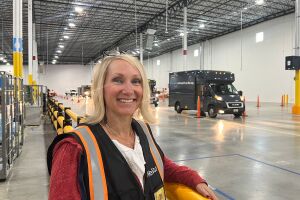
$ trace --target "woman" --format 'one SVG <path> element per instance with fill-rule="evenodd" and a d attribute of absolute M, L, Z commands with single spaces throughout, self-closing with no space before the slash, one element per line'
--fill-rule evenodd
<path fill-rule="evenodd" d="M 104 199 L 113 200 L 117 199 L 128 200 L 141 200 L 164 199 L 163 181 L 181 183 L 193 188 L 202 195 L 213 200 L 217 199 L 213 192 L 209 189 L 205 180 L 200 177 L 198 173 L 184 166 L 178 166 L 165 156 L 153 138 L 150 127 L 142 121 L 154 122 L 149 102 L 150 96 L 148 82 L 142 64 L 135 58 L 128 55 L 119 55 L 111 57 L 106 57 L 101 64 L 96 65 L 93 78 L 92 95 L 94 106 L 94 112 L 87 120 L 85 124 L 81 125 L 71 134 L 64 134 L 57 137 L 49 148 L 48 153 L 48 166 L 51 173 L 49 199 L 70 199 L 74 200 L 87 199 Z M 142 117 L 143 121 L 136 120 Z"/>

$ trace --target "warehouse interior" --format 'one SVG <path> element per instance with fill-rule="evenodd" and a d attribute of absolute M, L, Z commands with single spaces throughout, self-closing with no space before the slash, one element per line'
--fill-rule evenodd
<path fill-rule="evenodd" d="M 150 105 L 158 122 L 150 125 L 157 142 L 168 157 L 178 164 L 186 165 L 195 170 L 204 177 L 219 199 L 298 199 L 300 194 L 300 87 L 299 16 L 300 4 L 298 0 L 155 0 L 109 0 L 105 1 L 83 0 L 0 0 L 0 85 L 1 89 L 0 200 L 48 199 L 49 179 L 46 156 L 48 147 L 56 135 L 64 133 L 67 126 L 72 129 L 78 125 L 80 119 L 93 111 L 90 89 L 95 65 L 99 64 L 107 56 L 129 54 L 138 58 L 144 66 L 148 79 L 153 81 L 152 94 L 156 100 Z M 228 109 L 211 110 L 205 103 L 205 98 L 194 96 L 192 103 L 176 100 L 174 95 L 172 77 L 179 77 L 181 72 L 190 73 L 208 72 L 210 71 L 234 74 L 233 84 L 234 92 L 242 106 L 232 109 L 227 102 Z M 182 87 L 191 82 L 189 78 L 180 83 Z M 65 117 L 60 126 L 59 116 Z"/>

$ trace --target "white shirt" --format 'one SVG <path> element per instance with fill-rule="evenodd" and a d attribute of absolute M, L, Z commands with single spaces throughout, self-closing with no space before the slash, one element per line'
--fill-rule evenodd
<path fill-rule="evenodd" d="M 116 140 L 112 140 L 123 156 L 126 160 L 128 164 L 131 169 L 135 174 L 138 178 L 141 184 L 142 188 L 144 188 L 144 182 L 143 178 L 145 173 L 145 162 L 143 154 L 142 147 L 141 147 L 139 138 L 135 133 L 135 140 L 134 149 L 132 149 L 120 143 Z"/>

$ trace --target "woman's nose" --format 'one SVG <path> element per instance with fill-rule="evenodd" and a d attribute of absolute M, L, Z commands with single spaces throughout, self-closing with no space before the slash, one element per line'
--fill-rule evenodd
<path fill-rule="evenodd" d="M 128 92 L 129 94 L 133 93 L 134 89 L 132 83 L 130 82 L 125 82 L 123 86 L 124 86 L 122 92 L 127 94 Z"/>

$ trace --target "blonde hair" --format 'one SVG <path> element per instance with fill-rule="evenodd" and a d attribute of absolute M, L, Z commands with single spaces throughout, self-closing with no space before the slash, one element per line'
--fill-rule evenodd
<path fill-rule="evenodd" d="M 85 122 L 91 124 L 103 122 L 106 118 L 105 111 L 105 106 L 103 90 L 104 84 L 106 77 L 108 68 L 113 61 L 118 60 L 123 60 L 127 62 L 137 69 L 140 73 L 142 78 L 142 82 L 143 94 L 141 103 L 134 116 L 139 118 L 142 117 L 145 121 L 150 123 L 154 123 L 155 121 L 154 117 L 150 108 L 150 91 L 147 77 L 143 66 L 138 59 L 132 56 L 125 54 L 114 56 L 109 56 L 104 58 L 102 62 L 95 65 L 94 67 L 93 80 L 91 89 L 92 101 L 94 108 L 93 112 L 89 117 L 88 115 Z"/>

